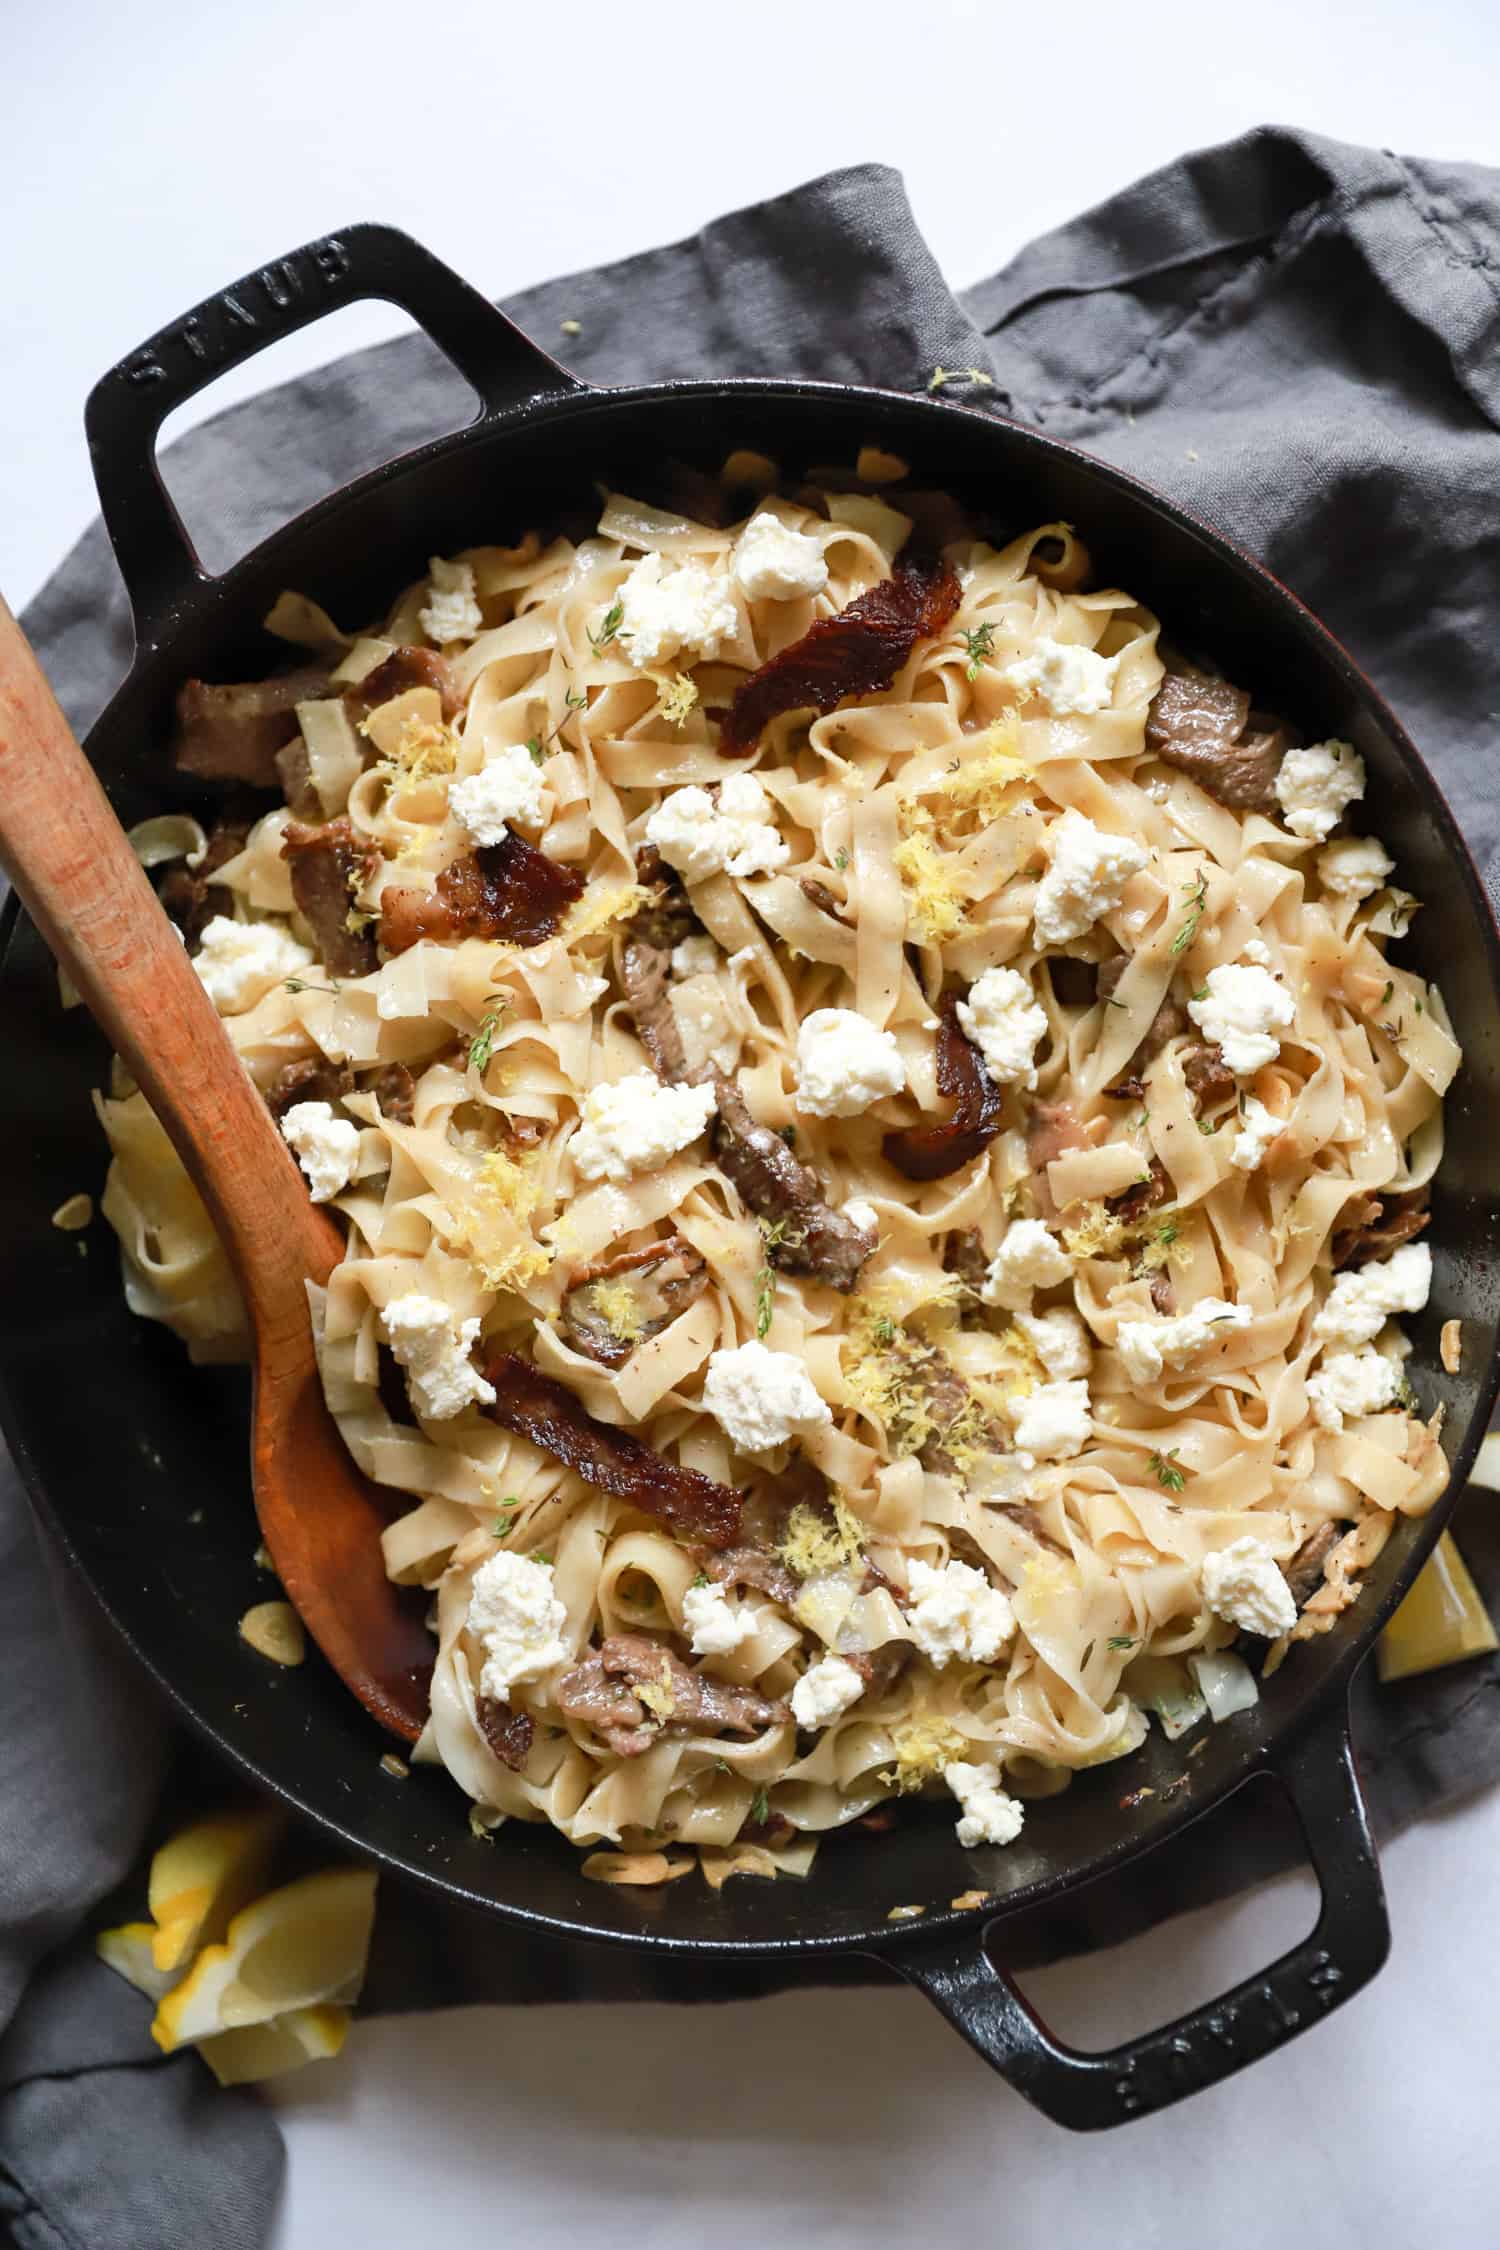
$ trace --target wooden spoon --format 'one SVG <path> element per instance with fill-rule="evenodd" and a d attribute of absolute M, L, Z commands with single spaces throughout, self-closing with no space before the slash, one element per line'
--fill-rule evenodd
<path fill-rule="evenodd" d="M 302 1176 L 234 1048 L 10 611 L 0 599 L 0 857 L 33 921 L 152 1107 L 202 1195 L 239 1278 L 255 1337 L 252 1478 L 259 1523 L 281 1583 L 328 1660 L 369 1712 L 404 1739 L 415 1740 L 426 1718 L 433 1646 L 409 1595 L 386 1579 L 379 1538 L 391 1511 L 348 1454 L 322 1399 L 304 1285 L 325 1282 L 343 1254 L 343 1238 L 328 1215 L 310 1202 Z"/>

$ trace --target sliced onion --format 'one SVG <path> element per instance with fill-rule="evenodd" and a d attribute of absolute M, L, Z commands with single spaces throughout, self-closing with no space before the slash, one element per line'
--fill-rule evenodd
<path fill-rule="evenodd" d="M 610 493 L 606 497 L 598 526 L 598 536 L 647 551 L 672 549 L 716 539 L 716 534 L 682 516 L 620 494 Z"/>
<path fill-rule="evenodd" d="M 1175 1740 L 1200 1722 L 1207 1715 L 1207 1703 L 1188 1679 L 1179 1660 L 1172 1658 L 1141 1657 L 1130 1667 L 1129 1680 L 1131 1694 L 1156 1716 L 1166 1739 Z"/>
<path fill-rule="evenodd" d="M 1258 1684 L 1248 1665 L 1238 1656 L 1227 1652 L 1211 1653 L 1201 1652 L 1189 1656 L 1188 1664 L 1214 1723 L 1219 1723 L 1236 1712 L 1254 1707 L 1259 1701 Z"/>

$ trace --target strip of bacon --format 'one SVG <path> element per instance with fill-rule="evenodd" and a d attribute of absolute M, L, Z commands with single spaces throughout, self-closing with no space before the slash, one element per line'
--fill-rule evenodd
<path fill-rule="evenodd" d="M 910 1180 L 929 1181 L 947 1176 L 982 1153 L 1000 1130 L 1004 1094 L 957 1022 L 957 995 L 949 994 L 942 1004 L 937 1050 L 937 1084 L 940 1092 L 954 1098 L 955 1106 L 949 1121 L 936 1126 L 917 1126 L 885 1134 L 881 1147 L 886 1160 Z"/>
<path fill-rule="evenodd" d="M 381 896 L 380 941 L 387 955 L 399 954 L 425 936 L 441 941 L 473 936 L 531 946 L 555 934 L 565 909 L 584 891 L 583 877 L 527 843 L 510 830 L 502 843 L 477 849 L 444 869 L 431 892 L 389 887 Z"/>
<path fill-rule="evenodd" d="M 940 563 L 901 560 L 891 579 L 880 582 L 832 617 L 817 620 L 805 635 L 772 658 L 740 686 L 720 734 L 720 749 L 727 755 L 749 755 L 768 723 L 787 711 L 809 708 L 825 714 L 846 699 L 887 689 L 919 640 L 944 632 L 958 607 L 961 591 L 957 576 Z"/>
<path fill-rule="evenodd" d="M 497 1394 L 482 1410 L 488 1417 L 563 1461 L 588 1483 L 624 1499 L 669 1526 L 715 1548 L 729 1547 L 740 1537 L 741 1495 L 694 1470 L 667 1461 L 629 1432 L 595 1419 L 565 1386 L 516 1354 L 494 1351 L 485 1361 L 482 1372 Z"/>

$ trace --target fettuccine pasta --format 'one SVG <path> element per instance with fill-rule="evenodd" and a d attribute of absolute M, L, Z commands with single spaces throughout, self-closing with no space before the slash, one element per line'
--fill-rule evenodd
<path fill-rule="evenodd" d="M 1253 1700 L 1255 1666 L 1334 1622 L 1399 1515 L 1428 1509 L 1445 1485 L 1444 1456 L 1406 1381 L 1400 1316 L 1426 1303 L 1425 1190 L 1442 1154 L 1441 1100 L 1460 1060 L 1438 990 L 1386 954 L 1416 908 L 1377 841 L 1351 833 L 1365 777 L 1351 745 L 1304 743 L 1200 664 L 1160 647 L 1157 621 L 1125 591 L 1092 585 L 1086 548 L 1061 524 L 995 545 L 875 464 L 777 498 L 770 466 L 741 455 L 726 469 L 722 526 L 610 494 L 591 537 L 478 548 L 439 562 L 364 634 L 287 595 L 269 622 L 309 658 L 289 685 L 187 691 L 180 759 L 194 773 L 278 781 L 286 800 L 237 830 L 153 821 L 142 854 L 171 864 L 163 885 L 240 1055 L 349 1246 L 311 1308 L 328 1403 L 359 1466 L 411 1502 L 384 1540 L 391 1578 L 430 1590 L 437 1659 L 421 1756 L 442 1761 L 489 1828 L 508 1817 L 552 1822 L 612 1881 L 805 1870 L 817 1838 L 906 1793 L 946 1798 L 966 1845 L 1001 1843 L 1075 1771 Z M 210 1360 L 245 1350 L 238 1293 L 198 1200 L 142 1098 L 120 1077 L 99 1108 L 114 1154 L 104 1206 L 121 1240 L 130 1299 Z"/>

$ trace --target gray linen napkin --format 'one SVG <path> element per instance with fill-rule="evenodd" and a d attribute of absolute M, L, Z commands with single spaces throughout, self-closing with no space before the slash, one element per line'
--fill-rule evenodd
<path fill-rule="evenodd" d="M 1500 823 L 1480 758 L 1493 708 L 1482 583 L 1494 560 L 1500 174 L 1408 160 L 1269 128 L 1169 167 L 1025 251 L 994 279 L 955 299 L 916 230 L 896 174 L 863 166 L 719 221 L 688 242 L 527 292 L 505 308 L 586 377 L 603 382 L 718 373 L 809 374 L 921 390 L 939 369 L 989 373 L 991 387 L 960 374 L 960 393 L 1083 444 L 1176 493 L 1257 551 L 1345 637 L 1415 729 L 1491 875 Z M 265 2240 L 281 2161 L 273 2125 L 252 2099 L 208 2091 L 194 2061 L 153 2056 L 143 2006 L 88 1957 L 79 1924 L 136 1861 L 166 1753 L 166 1729 L 73 1588 L 53 1577 L 11 1472 L 0 1463 L 0 2211 L 25 2249 L 178 2250 L 213 2235 L 229 2250 Z M 463 386 L 423 338 L 407 336 L 246 402 L 185 437 L 168 455 L 169 481 L 217 568 L 335 483 L 467 417 Z M 482 2000 L 703 1997 L 702 1979 L 581 1947 L 516 1947 L 502 1929 L 385 1886 L 367 2004 L 400 2009 Z M 1376 1823 L 1386 1833 L 1500 1774 L 1500 1663 L 1489 1660 L 1383 1692 L 1360 1682 L 1355 1720 Z M 1229 1806 L 1122 1880 L 1009 1934 L 1006 1954 L 1020 1964 L 1107 1942 L 1287 1863 L 1296 1845 L 1273 1802 Z M 94 525 L 24 619 L 76 726 L 90 724 L 130 657 L 124 601 L 100 528 Z M 1489 1599 L 1500 1602 L 1500 1526 L 1486 1494 L 1465 1500 L 1458 1532 Z M 773 1989 L 770 1974 L 740 1969 L 715 1984 L 717 1998 Z M 838 1963 L 829 1982 L 867 1973 Z"/>

